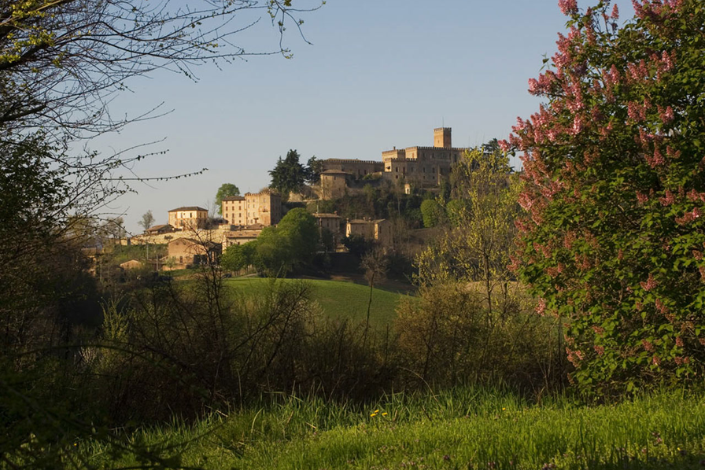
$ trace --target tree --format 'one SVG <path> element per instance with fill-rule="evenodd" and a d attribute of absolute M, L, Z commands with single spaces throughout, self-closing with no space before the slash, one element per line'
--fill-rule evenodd
<path fill-rule="evenodd" d="M 280 157 L 274 169 L 269 172 L 271 179 L 270 188 L 274 189 L 282 195 L 282 198 L 287 199 L 290 192 L 299 192 L 306 179 L 306 170 L 299 162 L 300 157 L 297 151 L 292 149 L 288 151 L 285 160 Z"/>
<path fill-rule="evenodd" d="M 636 17 L 620 28 L 617 5 L 610 11 L 607 1 L 581 12 L 574 0 L 559 2 L 568 19 L 568 36 L 559 35 L 558 50 L 545 74 L 529 81 L 529 91 L 547 100 L 529 120 L 519 119 L 508 142 L 500 142 L 503 148 L 522 152 L 524 188 L 518 200 L 526 211 L 517 224 L 521 232 L 518 256 L 512 264 L 539 300 L 538 313 L 555 315 L 567 323 L 566 353 L 576 369 L 573 378 L 584 390 L 597 393 L 621 392 L 663 382 L 685 381 L 702 376 L 705 357 L 705 316 L 705 260 L 702 253 L 705 240 L 705 167 L 702 160 L 705 149 L 705 65 L 702 53 L 705 48 L 705 11 L 700 0 L 652 2 L 633 1 Z"/>
<path fill-rule="evenodd" d="M 284 276 L 297 267 L 310 263 L 314 256 L 318 247 L 319 233 L 315 218 L 303 208 L 297 208 L 289 211 L 276 227 L 267 227 L 262 231 L 257 240 L 255 262 L 259 270 L 266 273 L 271 277 Z"/>
<path fill-rule="evenodd" d="M 218 214 L 222 214 L 222 201 L 224 197 L 239 196 L 240 194 L 240 190 L 236 185 L 229 183 L 223 183 L 217 191 L 215 201 L 218 207 Z"/>
<path fill-rule="evenodd" d="M 435 227 L 443 223 L 446 218 L 445 209 L 434 199 L 428 199 L 423 201 L 420 208 L 423 218 L 424 227 L 429 228 Z"/>
<path fill-rule="evenodd" d="M 418 280 L 424 285 L 442 284 L 456 282 L 477 282 L 481 284 L 489 321 L 493 321 L 493 313 L 498 309 L 504 317 L 508 313 L 511 297 L 508 284 L 515 276 L 507 269 L 513 249 L 516 231 L 515 222 L 520 210 L 516 200 L 519 189 L 519 179 L 512 173 L 508 158 L 499 151 L 486 155 L 482 150 L 476 149 L 466 154 L 455 166 L 451 178 L 453 185 L 453 202 L 451 206 L 453 226 L 416 259 L 419 270 Z"/>
<path fill-rule="evenodd" d="M 144 215 L 143 213 L 142 219 L 137 223 L 142 227 L 143 227 L 145 231 L 147 230 L 154 225 L 155 219 L 153 215 L 151 210 L 148 210 Z"/>
<path fill-rule="evenodd" d="M 235 271 L 239 271 L 247 268 L 255 263 L 255 258 L 257 247 L 257 241 L 253 241 L 240 245 L 233 245 L 227 248 L 221 257 L 220 262 L 222 267 L 228 270 Z"/>
<path fill-rule="evenodd" d="M 306 173 L 306 179 L 310 185 L 314 185 L 319 183 L 320 179 L 320 175 L 323 170 L 323 161 L 319 160 L 313 155 L 307 162 Z"/>
<path fill-rule="evenodd" d="M 389 262 L 384 252 L 380 247 L 376 247 L 368 253 L 362 258 L 361 266 L 365 271 L 365 276 L 370 289 L 369 294 L 364 335 L 364 344 L 366 343 L 369 328 L 371 309 L 374 287 L 378 283 L 383 282 L 386 276 L 388 270 Z"/>

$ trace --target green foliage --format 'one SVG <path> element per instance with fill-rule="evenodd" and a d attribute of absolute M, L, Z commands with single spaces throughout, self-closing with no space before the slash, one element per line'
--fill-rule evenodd
<path fill-rule="evenodd" d="M 250 266 L 254 265 L 256 261 L 257 249 L 257 241 L 253 241 L 240 245 L 232 245 L 225 250 L 220 259 L 220 264 L 225 270 L 238 271 L 246 269 Z"/>
<path fill-rule="evenodd" d="M 487 294 L 481 284 L 450 283 L 421 288 L 417 298 L 409 298 L 400 304 L 394 330 L 399 334 L 399 348 L 409 367 L 425 381 L 441 387 L 446 387 L 469 382 L 492 386 L 499 384 L 508 385 L 514 389 L 535 392 L 543 388 L 559 389 L 561 384 L 560 370 L 557 366 L 561 358 L 558 340 L 558 326 L 554 320 L 534 316 L 531 307 L 532 303 L 522 288 L 515 283 L 506 287 L 509 291 L 501 308 L 489 309 L 486 302 Z"/>
<path fill-rule="evenodd" d="M 256 254 L 254 258 L 254 263 L 260 272 L 264 272 L 271 277 L 284 276 L 296 268 L 311 262 L 317 250 L 319 239 L 319 231 L 315 218 L 303 208 L 289 210 L 276 227 L 265 227 L 256 241 Z"/>
<path fill-rule="evenodd" d="M 490 304 L 493 291 L 504 289 L 504 285 L 514 277 L 507 269 L 514 246 L 515 228 L 514 223 L 520 209 L 516 201 L 519 185 L 519 181 L 512 171 L 507 157 L 498 152 L 486 154 L 478 150 L 472 150 L 456 165 L 452 174 L 454 198 L 447 209 L 453 226 L 416 259 L 419 270 L 418 280 L 423 284 L 445 283 L 459 280 L 484 282 Z"/>
<path fill-rule="evenodd" d="M 601 395 L 631 391 L 661 383 L 681 384 L 699 380 L 705 370 L 705 283 L 705 261 L 702 254 L 705 241 L 705 172 L 702 160 L 705 149 L 705 63 L 702 59 L 705 48 L 705 10 L 700 0 L 685 0 L 677 2 L 634 2 L 637 17 L 620 27 L 603 2 L 586 13 L 570 9 L 570 37 L 560 37 L 558 54 L 552 59 L 555 68 L 529 84 L 532 92 L 548 100 L 530 120 L 520 120 L 509 143 L 523 152 L 525 188 L 519 199 L 526 212 L 518 224 L 521 230 L 519 273 L 540 299 L 538 313 L 558 316 L 568 323 L 566 346 L 567 356 L 577 369 L 572 377 L 584 391 Z"/>
<path fill-rule="evenodd" d="M 435 199 L 425 199 L 419 208 L 422 214 L 424 227 L 429 228 L 435 227 L 444 223 L 446 219 L 446 215 L 445 210 L 442 205 L 438 203 Z"/>
<path fill-rule="evenodd" d="M 354 256 L 361 260 L 366 254 L 374 248 L 374 241 L 366 239 L 363 236 L 354 234 L 349 236 L 343 237 L 342 243 L 349 252 Z"/>
<path fill-rule="evenodd" d="M 332 213 L 336 211 L 337 206 L 335 201 L 331 200 L 318 200 L 307 203 L 306 207 L 307 211 L 313 214 L 318 212 L 323 213 Z"/>
<path fill-rule="evenodd" d="M 231 183 L 223 183 L 219 188 L 216 194 L 215 198 L 215 202 L 218 207 L 218 213 L 222 215 L 222 201 L 224 197 L 238 196 L 240 195 L 240 191 L 238 187 Z"/>
<path fill-rule="evenodd" d="M 318 184 L 320 181 L 320 175 L 323 170 L 323 161 L 319 160 L 313 155 L 308 161 L 305 171 L 306 173 L 306 179 L 309 184 L 312 185 Z"/>
<path fill-rule="evenodd" d="M 271 182 L 270 187 L 280 193 L 285 200 L 288 198 L 290 192 L 299 192 L 307 177 L 307 173 L 305 168 L 299 161 L 300 156 L 296 150 L 292 149 L 288 151 L 285 160 L 280 157 L 274 169 L 269 171 L 271 178 Z"/>

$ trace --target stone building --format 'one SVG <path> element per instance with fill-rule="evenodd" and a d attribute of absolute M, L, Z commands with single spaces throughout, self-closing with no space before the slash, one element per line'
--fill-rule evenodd
<path fill-rule="evenodd" d="M 187 206 L 185 207 L 180 207 L 169 211 L 169 220 L 168 224 L 178 230 L 193 230 L 206 228 L 208 217 L 208 210 L 197 206 Z"/>
<path fill-rule="evenodd" d="M 383 177 L 395 183 L 412 183 L 422 187 L 431 187 L 438 186 L 442 180 L 449 176 L 453 164 L 458 162 L 469 148 L 452 148 L 451 128 L 434 128 L 434 147 L 424 147 L 418 146 L 391 150 L 382 152 L 382 156 L 384 167 Z"/>
<path fill-rule="evenodd" d="M 320 174 L 320 198 L 326 200 L 342 198 L 347 193 L 348 183 L 352 176 L 351 174 L 340 170 L 326 170 Z"/>
<path fill-rule="evenodd" d="M 341 226 L 343 218 L 336 214 L 326 213 L 314 213 L 313 215 L 316 221 L 322 236 L 324 230 L 328 230 L 333 236 L 333 242 L 336 247 L 340 244 L 342 236 L 342 231 Z"/>
<path fill-rule="evenodd" d="M 233 245 L 241 245 L 256 240 L 262 231 L 263 226 L 259 226 L 256 228 L 251 227 L 230 231 L 225 235 L 223 236 L 222 245 L 223 252 Z"/>
<path fill-rule="evenodd" d="M 387 247 L 391 245 L 393 241 L 392 226 L 391 222 L 385 219 L 369 220 L 371 219 L 357 219 L 353 220 L 348 220 L 346 224 L 346 236 L 360 236 L 368 240 L 374 240 L 382 246 Z"/>
<path fill-rule="evenodd" d="M 145 231 L 145 234 L 151 236 L 165 234 L 174 232 L 175 230 L 173 226 L 169 224 L 163 224 L 161 225 L 156 225 L 151 227 Z"/>
<path fill-rule="evenodd" d="M 173 260 L 174 268 L 183 268 L 189 266 L 198 265 L 215 262 L 222 250 L 221 244 L 210 241 L 201 241 L 190 238 L 178 238 L 169 242 L 167 258 Z"/>
<path fill-rule="evenodd" d="M 258 224 L 265 226 L 275 225 L 281 220 L 282 212 L 281 196 L 267 189 L 257 193 L 247 193 L 243 196 L 234 196 L 222 198 L 222 210 L 223 218 L 227 220 L 229 224 L 234 225 L 246 226 Z"/>
<path fill-rule="evenodd" d="M 361 179 L 368 175 L 383 172 L 383 163 L 378 161 L 351 159 L 327 159 L 321 161 L 322 165 L 322 172 L 333 170 L 346 173 L 350 175 L 355 179 Z"/>

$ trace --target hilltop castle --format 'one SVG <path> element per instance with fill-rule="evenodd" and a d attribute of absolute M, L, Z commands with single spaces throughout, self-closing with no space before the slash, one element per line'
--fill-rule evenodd
<path fill-rule="evenodd" d="M 350 191 L 354 192 L 356 186 L 361 185 L 354 183 L 376 177 L 397 184 L 412 184 L 418 187 L 434 188 L 440 185 L 441 181 L 449 176 L 452 165 L 458 161 L 468 148 L 452 148 L 452 139 L 451 128 L 442 127 L 434 129 L 434 147 L 417 146 L 398 149 L 394 149 L 382 152 L 382 161 L 373 161 L 353 159 L 331 159 L 323 160 L 323 170 L 321 174 L 320 197 L 324 199 L 333 199 L 341 197 Z"/>

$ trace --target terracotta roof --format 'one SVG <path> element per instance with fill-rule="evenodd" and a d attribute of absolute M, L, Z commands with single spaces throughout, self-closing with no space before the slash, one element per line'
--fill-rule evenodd
<path fill-rule="evenodd" d="M 330 213 L 314 213 L 313 216 L 317 218 L 336 218 L 340 219 L 342 217 L 338 215 Z"/>
<path fill-rule="evenodd" d="M 222 201 L 241 201 L 245 200 L 245 197 L 243 196 L 237 195 L 239 196 L 230 196 L 224 197 L 223 196 Z"/>
<path fill-rule="evenodd" d="M 164 224 L 160 225 L 156 225 L 151 227 L 146 231 L 156 231 L 161 230 L 161 229 L 170 227 L 173 228 L 170 224 Z"/>
<path fill-rule="evenodd" d="M 186 211 L 203 211 L 208 212 L 206 211 L 208 210 L 198 206 L 183 206 L 169 211 L 167 212 Z"/>

